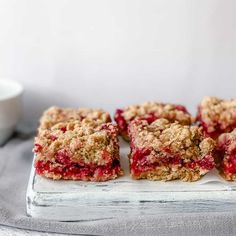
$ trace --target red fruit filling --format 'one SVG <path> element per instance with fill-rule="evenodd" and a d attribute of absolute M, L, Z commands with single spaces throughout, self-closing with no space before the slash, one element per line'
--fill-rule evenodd
<path fill-rule="evenodd" d="M 156 113 L 151 112 L 153 113 L 150 113 L 142 117 L 140 117 L 141 120 L 145 120 L 150 124 L 159 118 L 154 114 Z"/>
<path fill-rule="evenodd" d="M 206 170 L 210 170 L 214 168 L 215 166 L 215 164 L 213 156 L 209 155 L 206 156 L 200 160 L 196 161 L 195 161 L 197 165 L 201 168 Z"/>
<path fill-rule="evenodd" d="M 115 115 L 115 117 L 114 118 L 117 123 L 120 130 L 126 135 L 127 135 L 127 131 L 128 125 L 124 117 L 123 116 L 123 110 L 119 109 L 117 109 Z"/>
<path fill-rule="evenodd" d="M 200 120 L 200 124 L 203 129 L 204 133 L 204 134 L 206 137 L 210 137 L 214 139 L 218 138 L 220 134 L 224 133 L 224 129 L 223 131 L 220 127 L 220 124 L 216 124 L 214 128 L 215 128 L 215 131 L 211 132 L 210 132 L 208 127 L 206 123 L 204 121 L 200 119 L 199 122 Z"/>
<path fill-rule="evenodd" d="M 186 110 L 185 106 L 179 105 L 175 105 L 175 108 L 180 111 L 183 111 L 184 113 L 188 113 L 187 108 Z"/>
<path fill-rule="evenodd" d="M 218 157 L 218 166 L 225 175 L 229 175 L 229 179 L 231 179 L 230 175 L 235 175 L 236 173 L 236 147 L 235 143 L 236 141 L 235 137 L 233 138 L 226 135 L 220 137 L 220 141 L 218 143 L 218 147 L 217 151 Z"/>
<path fill-rule="evenodd" d="M 109 132 L 112 136 L 116 138 L 117 136 L 117 128 L 113 126 L 115 125 L 111 124 L 113 125 L 109 124 L 103 124 L 101 128 L 101 130 L 105 130 Z"/>
<path fill-rule="evenodd" d="M 58 139 L 56 136 L 52 135 L 51 134 L 50 138 L 53 142 L 54 141 Z"/>
<path fill-rule="evenodd" d="M 198 167 L 205 170 L 210 170 L 214 168 L 215 166 L 214 159 L 212 156 L 208 155 L 203 158 L 200 160 L 193 161 L 186 163 L 184 163 L 182 159 L 178 156 L 174 155 L 163 156 L 157 154 L 155 162 L 150 162 L 148 159 L 149 154 L 150 156 L 151 150 L 143 149 L 137 149 L 137 150 L 133 152 L 132 156 L 131 167 L 132 174 L 136 175 L 140 175 L 142 173 L 146 171 L 151 171 L 156 169 L 156 167 L 161 166 L 173 166 L 186 167 L 190 169 L 194 169 Z"/>
<path fill-rule="evenodd" d="M 34 152 L 37 153 L 41 151 L 43 147 L 39 144 L 36 143 L 34 146 Z"/>
<path fill-rule="evenodd" d="M 83 165 L 83 166 L 76 163 L 71 162 L 67 164 L 62 165 L 60 164 L 56 164 L 49 161 L 44 161 L 40 160 L 35 163 L 35 167 L 36 171 L 37 174 L 41 174 L 50 173 L 54 175 L 59 175 L 64 178 L 67 179 L 76 179 L 87 180 L 91 179 L 100 180 L 98 179 L 104 180 L 104 178 L 109 178 L 109 176 L 111 177 L 120 172 L 120 163 L 118 159 L 114 159 L 112 163 L 113 164 L 108 164 L 103 166 Z"/>
<path fill-rule="evenodd" d="M 68 151 L 64 149 L 63 149 L 61 150 L 60 150 L 56 153 L 55 158 L 57 162 L 61 164 L 66 165 L 71 163 L 70 157 Z"/>
<path fill-rule="evenodd" d="M 66 127 L 62 127 L 60 130 L 64 133 L 68 130 L 67 129 Z"/>
<path fill-rule="evenodd" d="M 119 128 L 124 135 L 128 136 L 128 125 L 129 125 L 123 116 L 123 110 L 119 109 L 116 112 L 115 116 L 115 120 L 117 123 Z M 140 120 L 146 120 L 149 124 L 153 122 L 157 119 L 159 118 L 154 114 L 156 113 L 152 112 L 148 114 L 147 114 L 142 117 L 139 117 Z M 130 121 L 134 120 L 135 118 L 134 116 Z"/>
<path fill-rule="evenodd" d="M 223 164 L 222 168 L 223 166 L 223 171 L 228 174 L 236 174 L 236 155 L 233 155 L 231 156 L 227 159 L 224 160 Z"/>

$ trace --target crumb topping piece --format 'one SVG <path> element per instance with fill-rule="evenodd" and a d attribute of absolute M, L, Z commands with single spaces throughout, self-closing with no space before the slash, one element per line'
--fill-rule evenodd
<path fill-rule="evenodd" d="M 124 109 L 122 114 L 124 118 L 128 121 L 138 117 L 141 117 L 152 113 L 156 115 L 156 117 L 161 118 L 165 118 L 171 121 L 173 121 L 178 120 L 180 123 L 185 124 L 191 124 L 193 120 L 191 116 L 183 106 L 179 105 L 170 104 L 166 104 L 154 102 L 146 102 L 140 105 L 133 105 L 129 106 Z"/>
<path fill-rule="evenodd" d="M 150 124 L 144 120 L 138 120 L 134 121 L 130 124 L 129 131 L 130 136 L 133 143 L 135 147 L 151 149 L 161 153 L 163 150 L 180 155 L 182 159 L 198 159 L 212 152 L 215 146 L 215 141 L 210 138 L 204 138 L 201 129 L 195 126 L 185 126 L 178 123 L 179 122 L 172 123 L 165 119 L 159 119 Z"/>
<path fill-rule="evenodd" d="M 69 160 L 76 163 L 82 164 L 89 164 L 104 165 L 110 163 L 114 159 L 119 159 L 119 148 L 117 134 L 118 136 L 118 130 L 116 125 L 110 123 L 99 125 L 95 121 L 88 119 L 84 119 L 81 121 L 73 121 L 61 122 L 53 126 L 49 129 L 41 130 L 38 135 L 35 139 L 35 143 L 38 149 L 33 151 L 37 153 L 37 160 L 46 160 L 55 161 L 55 159 L 63 159 L 63 161 Z"/>
<path fill-rule="evenodd" d="M 50 128 L 54 125 L 61 122 L 76 120 L 80 121 L 84 119 L 84 118 L 96 121 L 99 124 L 108 123 L 106 122 L 111 122 L 110 114 L 101 109 L 80 108 L 79 109 L 67 108 L 62 108 L 56 107 L 54 106 L 45 111 L 41 119 L 40 120 L 40 129 L 46 129 Z"/>
<path fill-rule="evenodd" d="M 224 130 L 233 125 L 236 123 L 236 100 L 232 99 L 225 100 L 214 97 L 204 97 L 200 105 L 200 117 L 203 122 L 207 125 L 207 131 L 211 133 L 215 131 L 219 128 L 222 130 Z"/>

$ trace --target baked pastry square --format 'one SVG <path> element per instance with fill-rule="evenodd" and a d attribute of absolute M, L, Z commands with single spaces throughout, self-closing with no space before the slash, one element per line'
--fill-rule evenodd
<path fill-rule="evenodd" d="M 125 140 L 129 141 L 128 132 L 128 126 L 132 120 L 137 119 L 142 119 L 147 121 L 150 123 L 154 121 L 159 118 L 164 118 L 172 122 L 177 121 L 182 124 L 186 125 L 190 125 L 193 121 L 193 119 L 185 107 L 181 105 L 171 104 L 166 104 L 155 102 L 145 102 L 145 103 L 137 105 L 132 105 L 127 107 L 123 109 L 117 109 L 114 117 L 116 122 L 117 122 L 120 132 L 120 133 Z"/>
<path fill-rule="evenodd" d="M 131 138 L 131 151 L 129 156 L 131 176 L 135 179 L 164 180 L 170 180 L 179 179 L 185 181 L 194 181 L 198 180 L 215 166 L 213 154 L 215 146 L 215 141 L 210 138 L 205 138 L 202 133 L 200 127 L 183 125 L 176 122 L 172 123 L 167 120 L 162 118 L 157 120 L 150 124 L 145 120 L 136 120 L 132 121 L 129 127 L 129 134 Z"/>
<path fill-rule="evenodd" d="M 105 111 L 101 109 L 81 108 L 76 109 L 74 108 L 62 108 L 53 106 L 44 112 L 40 120 L 40 125 L 39 129 L 47 129 L 60 122 L 70 121 L 75 120 L 81 121 L 86 118 L 87 119 L 93 120 L 100 124 L 111 122 L 111 118 L 108 112 Z"/>
<path fill-rule="evenodd" d="M 34 164 L 37 174 L 54 179 L 65 179 L 91 181 L 104 181 L 117 178 L 119 176 L 123 173 L 120 166 L 118 135 L 118 130 L 116 125 L 109 123 L 99 125 L 94 120 L 84 119 L 81 121 L 73 121 L 61 122 L 53 126 L 49 129 L 43 129 L 39 131 L 38 135 L 35 139 L 34 151 L 35 155 L 35 162 Z"/>
<path fill-rule="evenodd" d="M 231 99 L 227 100 L 220 99 L 215 97 L 204 97 L 200 104 L 198 108 L 198 112 L 197 119 L 202 127 L 206 135 L 207 135 L 213 138 L 218 138 L 219 135 L 223 133 L 231 132 L 235 127 L 236 129 L 236 100 Z"/>
<path fill-rule="evenodd" d="M 220 174 L 227 180 L 232 181 L 236 181 L 236 130 L 235 128 L 232 132 L 228 133 L 221 134 L 218 139 L 218 158 L 217 165 L 220 171 Z"/>

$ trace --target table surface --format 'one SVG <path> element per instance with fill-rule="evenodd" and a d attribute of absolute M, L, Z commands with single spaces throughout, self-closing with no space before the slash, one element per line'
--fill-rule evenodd
<path fill-rule="evenodd" d="M 34 235 L 62 235 L 60 234 L 45 233 L 41 232 L 33 231 L 17 229 L 3 226 L 0 226 L 0 235 Z M 227 224 L 227 221 L 224 221 L 221 217 L 217 217 L 219 218 L 214 219 L 214 222 L 216 222 L 215 220 L 219 219 L 218 220 L 218 225 L 222 225 L 221 224 L 221 222 L 226 222 Z M 29 142 L 26 146 L 24 143 L 23 147 L 19 145 L 20 150 L 24 150 L 30 145 L 31 145 L 31 142 Z M 220 228 L 217 228 L 217 225 L 211 224 L 212 227 L 219 229 L 219 231 L 221 231 Z M 229 222 L 232 222 L 232 217 L 227 217 L 231 220 Z M 31 155 L 31 153 L 30 151 L 28 155 Z M 15 142 L 12 144 L 15 145 Z M 210 222 L 208 221 L 207 221 L 208 223 Z M 233 223 L 232 226 L 233 228 Z M 11 149 L 11 146 L 10 147 Z M 24 149 L 23 148 L 24 146 Z"/>
<path fill-rule="evenodd" d="M 24 235 L 37 236 L 57 236 L 66 235 L 64 234 L 60 234 L 48 233 L 35 231 L 25 230 L 14 228 L 12 227 L 0 226 L 0 235 L 9 236 L 20 236 Z"/>
<path fill-rule="evenodd" d="M 48 220 L 66 221 L 91 220 L 95 220 L 103 218 L 116 218 L 125 216 L 134 218 L 140 215 L 151 216 L 161 214 L 169 213 L 230 212 L 232 208 L 236 209 L 236 205 L 235 201 L 236 195 L 236 187 L 235 183 L 225 181 L 218 173 L 215 169 L 203 177 L 198 181 L 189 183 L 177 180 L 164 182 L 162 181 L 152 181 L 142 180 L 136 181 L 130 178 L 129 171 L 129 162 L 127 157 L 130 150 L 129 145 L 124 142 L 120 142 L 121 165 L 124 171 L 125 175 L 117 179 L 106 182 L 97 182 L 99 183 L 76 181 L 53 181 L 34 174 L 35 172 L 33 165 L 27 193 L 27 214 L 35 218 L 42 218 Z"/>

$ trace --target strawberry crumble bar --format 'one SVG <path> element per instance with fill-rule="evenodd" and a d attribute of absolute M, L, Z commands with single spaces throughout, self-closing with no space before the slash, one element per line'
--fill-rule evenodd
<path fill-rule="evenodd" d="M 225 133 L 219 136 L 218 141 L 218 157 L 219 155 L 218 161 L 218 165 L 220 172 L 220 173 L 226 180 L 235 181 L 236 181 L 236 129 L 235 129 L 230 133 Z"/>
<path fill-rule="evenodd" d="M 115 121 L 117 122 L 120 132 L 120 133 L 125 140 L 129 141 L 128 132 L 128 126 L 132 120 L 133 120 L 137 118 L 141 119 L 146 120 L 150 123 L 154 121 L 159 118 L 163 118 L 167 119 L 172 122 L 177 121 L 182 124 L 186 125 L 190 125 L 191 124 L 193 120 L 191 116 L 184 106 L 180 105 L 172 104 L 166 104 L 154 102 L 145 102 L 145 103 L 138 105 L 132 105 L 127 107 L 123 109 L 117 109 L 115 115 Z"/>
<path fill-rule="evenodd" d="M 76 109 L 70 108 L 68 108 L 50 107 L 49 109 L 44 112 L 42 117 L 40 120 L 40 128 L 38 129 L 47 129 L 60 122 L 63 122 L 73 120 L 78 120 L 80 121 L 84 119 L 84 118 L 96 121 L 99 124 L 108 123 L 106 122 L 111 122 L 111 118 L 108 112 L 103 111 L 105 110 L 100 109 L 80 108 Z"/>
<path fill-rule="evenodd" d="M 120 166 L 118 135 L 118 129 L 116 125 L 109 123 L 98 125 L 97 122 L 86 118 L 81 121 L 77 120 L 73 120 L 65 122 L 61 122 L 54 125 L 49 129 L 41 129 L 35 139 L 34 151 L 35 155 L 35 162 L 34 164 L 37 174 L 57 180 L 58 179 L 65 179 L 91 181 L 104 181 L 117 178 L 119 176 L 123 173 Z"/>
<path fill-rule="evenodd" d="M 205 138 L 202 133 L 201 128 L 194 126 L 183 125 L 177 122 L 173 123 L 170 122 L 166 119 L 161 118 L 149 124 L 149 122 L 145 120 L 133 120 L 129 126 L 129 135 L 131 139 L 131 151 L 129 156 L 130 164 L 131 176 L 135 179 L 164 180 L 169 180 L 180 179 L 184 181 L 195 181 L 215 167 L 213 153 L 215 146 L 215 141 L 210 138 Z"/>
<path fill-rule="evenodd" d="M 215 97 L 205 97 L 201 102 L 198 108 L 198 112 L 197 119 L 200 123 L 200 124 L 203 128 L 205 134 L 213 138 L 218 138 L 220 134 L 230 132 L 235 128 L 236 128 L 236 100 L 231 99 L 227 100 L 223 100 Z"/>

